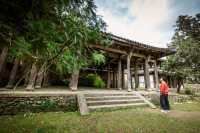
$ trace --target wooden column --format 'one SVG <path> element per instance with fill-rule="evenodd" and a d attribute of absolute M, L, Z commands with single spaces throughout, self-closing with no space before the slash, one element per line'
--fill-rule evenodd
<path fill-rule="evenodd" d="M 150 82 L 149 69 L 149 64 L 148 63 L 149 57 L 147 57 L 146 59 L 145 57 L 144 66 L 144 76 L 145 84 L 145 88 L 146 90 L 150 88 Z"/>
<path fill-rule="evenodd" d="M 122 80 L 121 78 L 122 82 L 122 89 L 125 89 L 125 85 L 124 76 L 124 64 L 122 62 Z"/>
<path fill-rule="evenodd" d="M 132 73 L 134 72 L 130 71 L 131 79 L 131 87 L 132 91 L 134 88 L 132 80 L 133 80 L 133 76 L 132 78 L 133 74 Z"/>
<path fill-rule="evenodd" d="M 155 85 L 156 89 L 159 89 L 159 83 L 158 74 L 157 61 L 155 59 L 154 63 L 154 67 L 155 81 Z"/>
<path fill-rule="evenodd" d="M 113 82 L 113 72 L 110 72 L 111 76 L 110 75 L 111 81 L 111 88 L 114 88 L 113 85 L 114 87 Z"/>
<path fill-rule="evenodd" d="M 117 90 L 117 84 L 118 74 L 116 70 L 115 79 L 115 87 Z"/>
<path fill-rule="evenodd" d="M 109 89 L 110 88 L 111 80 L 110 68 L 110 64 L 108 67 L 107 76 L 107 88 Z"/>
<path fill-rule="evenodd" d="M 138 69 L 137 63 L 136 61 L 134 68 L 134 73 L 135 85 L 135 89 L 136 91 L 139 86 L 139 82 Z"/>
<path fill-rule="evenodd" d="M 115 81 L 115 70 L 113 68 L 113 78 L 112 76 L 113 80 L 113 88 L 116 88 Z"/>
<path fill-rule="evenodd" d="M 122 67 L 121 69 L 122 66 L 121 61 L 121 57 L 118 62 L 118 74 L 117 78 L 118 76 L 117 81 L 117 86 L 120 91 L 122 88 Z"/>
<path fill-rule="evenodd" d="M 131 54 L 132 56 L 131 52 L 128 56 L 127 54 L 127 87 L 128 91 L 131 91 L 131 79 L 130 66 Z"/>

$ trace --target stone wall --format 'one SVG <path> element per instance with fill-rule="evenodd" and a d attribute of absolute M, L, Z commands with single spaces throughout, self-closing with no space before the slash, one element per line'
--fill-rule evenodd
<path fill-rule="evenodd" d="M 185 84 L 185 88 L 183 89 L 188 90 L 186 89 L 190 90 L 194 95 L 196 93 L 200 93 L 200 84 Z"/>
<path fill-rule="evenodd" d="M 169 94 L 168 97 L 170 103 L 180 103 L 189 101 L 194 100 L 195 100 L 192 96 L 188 95 L 171 94 Z M 148 99 L 153 103 L 157 105 L 160 105 L 160 94 L 158 93 L 147 93 L 149 94 L 145 93 L 147 94 L 142 94 L 144 97 Z"/>
<path fill-rule="evenodd" d="M 10 114 L 14 114 L 28 112 L 39 112 L 58 111 L 76 111 L 78 110 L 77 101 L 77 96 L 75 95 L 33 95 L 1 95 L 0 98 L 0 115 Z"/>

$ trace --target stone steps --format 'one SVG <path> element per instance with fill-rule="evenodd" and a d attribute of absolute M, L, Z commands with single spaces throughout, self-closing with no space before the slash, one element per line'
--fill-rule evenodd
<path fill-rule="evenodd" d="M 104 96 L 133 96 L 133 94 L 127 93 L 92 93 L 88 94 L 85 94 L 85 97 L 91 97 Z"/>
<path fill-rule="evenodd" d="M 127 104 L 119 104 L 105 105 L 92 106 L 88 106 L 89 110 L 91 110 L 91 111 L 96 109 L 105 108 L 116 108 L 131 107 L 137 107 L 146 106 L 149 104 L 145 103 L 131 103 Z"/>
<path fill-rule="evenodd" d="M 86 94 L 84 95 L 86 100 L 86 104 L 87 104 L 89 112 L 90 111 L 92 111 L 96 109 L 107 108 L 116 108 L 133 107 L 139 107 L 148 106 L 148 103 L 147 103 L 140 97 L 132 92 L 126 92 L 122 93 L 103 93 L 97 94 L 99 93 Z"/>
<path fill-rule="evenodd" d="M 127 99 L 131 100 L 132 99 L 136 99 L 139 97 L 135 96 L 95 96 L 97 97 L 91 96 L 93 97 L 87 97 L 86 95 L 86 100 L 90 101 L 94 101 L 101 100 L 99 101 L 104 100 L 119 100 L 117 99 L 123 100 Z"/>
<path fill-rule="evenodd" d="M 98 109 L 119 108 L 138 107 L 151 106 L 149 107 L 154 108 L 156 107 L 140 94 L 137 92 L 129 92 L 109 93 L 103 92 L 105 93 L 86 93 L 78 94 L 78 96 L 79 108 L 82 115 L 86 115 L 89 114 L 90 111 L 98 110 Z"/>
<path fill-rule="evenodd" d="M 127 99 L 123 100 L 102 100 L 98 101 L 100 100 L 94 101 L 87 101 L 87 105 L 89 106 L 102 105 L 110 105 L 114 104 L 112 105 L 119 104 L 123 104 L 132 103 L 143 102 L 143 100 L 139 99 Z"/>

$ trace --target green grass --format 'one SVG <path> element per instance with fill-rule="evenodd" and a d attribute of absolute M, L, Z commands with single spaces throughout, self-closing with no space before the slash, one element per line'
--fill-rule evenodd
<path fill-rule="evenodd" d="M 173 104 L 171 105 L 172 109 L 183 111 L 200 111 L 200 103 L 198 102 L 190 102 L 188 103 L 181 103 Z"/>
<path fill-rule="evenodd" d="M 37 113 L 21 114 L 13 116 L 0 116 L 0 133 L 47 133 L 45 132 L 52 133 L 196 133 L 200 132 L 200 119 L 198 118 L 186 120 L 174 118 L 168 116 L 157 111 L 149 111 L 145 109 L 124 109 L 120 110 L 99 112 L 94 112 L 87 116 L 82 116 L 77 112 L 69 112 L 65 113 L 61 112 Z M 183 107 L 195 109 L 197 112 L 199 109 L 199 103 L 191 103 L 191 105 L 188 104 L 172 105 L 173 109 L 181 110 L 185 108 Z"/>

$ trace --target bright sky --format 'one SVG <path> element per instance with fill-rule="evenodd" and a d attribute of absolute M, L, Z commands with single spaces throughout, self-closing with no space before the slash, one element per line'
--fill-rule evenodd
<path fill-rule="evenodd" d="M 95 0 L 97 7 L 97 14 L 101 15 L 108 26 L 107 31 L 119 36 L 144 43 L 150 45 L 158 47 L 167 47 L 166 43 L 169 43 L 174 33 L 174 29 L 173 25 L 175 25 L 176 20 L 179 15 L 195 15 L 196 13 L 200 13 L 200 0 Z"/>

